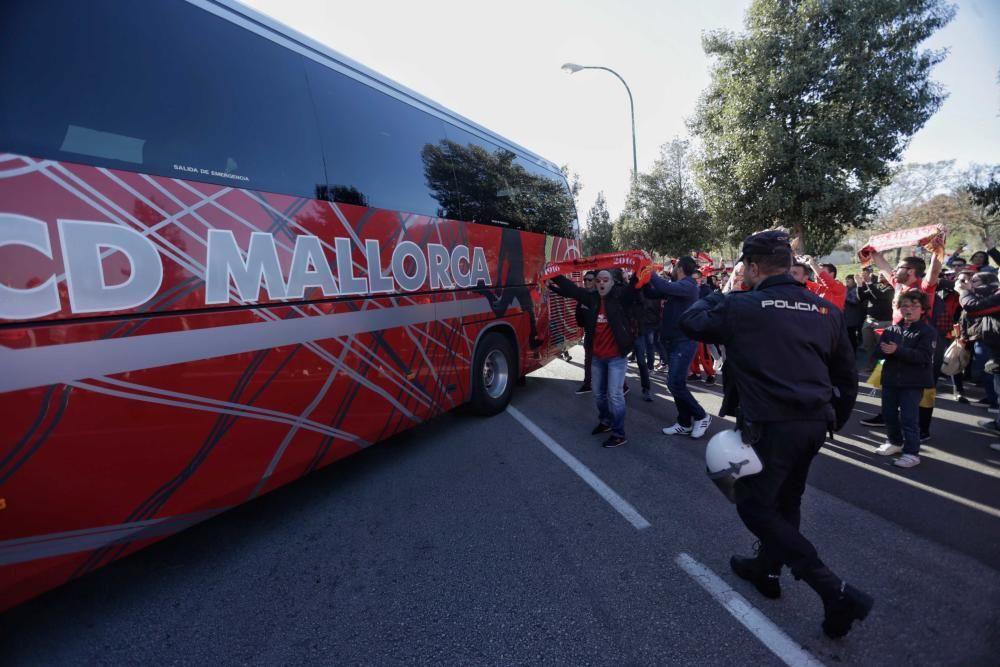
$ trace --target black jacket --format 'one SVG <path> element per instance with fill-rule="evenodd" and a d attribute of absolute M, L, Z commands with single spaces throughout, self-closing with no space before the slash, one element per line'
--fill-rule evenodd
<path fill-rule="evenodd" d="M 865 307 L 858 293 L 858 288 L 848 288 L 845 300 L 844 312 L 845 322 L 848 327 L 859 327 L 863 324 L 865 317 Z"/>
<path fill-rule="evenodd" d="M 965 320 L 963 328 L 970 339 L 978 340 L 988 347 L 996 355 L 1000 350 L 1000 290 L 990 293 L 988 288 L 981 289 L 960 295 L 960 303 L 965 312 L 961 317 Z"/>
<path fill-rule="evenodd" d="M 858 295 L 865 308 L 867 316 L 877 321 L 890 321 L 893 319 L 892 302 L 895 294 L 893 288 L 877 279 L 858 286 Z"/>
<path fill-rule="evenodd" d="M 631 286 L 615 284 L 605 300 L 605 311 L 621 356 L 626 356 L 631 351 L 634 340 L 634 336 L 629 325 L 637 291 Z M 578 286 L 564 276 L 555 276 L 548 288 L 559 295 L 576 300 L 582 308 L 578 309 L 587 336 L 593 339 L 601 298 L 597 291 L 585 289 Z"/>
<path fill-rule="evenodd" d="M 735 414 L 738 406 L 743 418 L 753 422 L 802 421 L 830 421 L 832 407 L 836 430 L 846 424 L 856 399 L 858 379 L 853 348 L 849 340 L 841 311 L 831 303 L 813 294 L 789 275 L 766 278 L 755 290 L 726 295 L 715 293 L 697 302 L 681 316 L 680 327 L 693 339 L 726 345 L 725 397 L 720 415 Z"/>
<path fill-rule="evenodd" d="M 884 359 L 881 377 L 882 385 L 892 387 L 928 388 L 936 386 L 936 375 L 933 362 L 938 335 L 935 329 L 925 322 L 921 321 L 904 328 L 901 324 L 891 325 L 884 330 L 879 343 L 893 342 L 897 344 L 897 350 L 891 355 L 880 354 Z"/>
<path fill-rule="evenodd" d="M 645 298 L 640 291 L 638 297 L 640 305 L 640 315 L 639 320 L 641 332 L 650 331 L 655 331 L 660 326 L 662 305 L 659 299 Z"/>

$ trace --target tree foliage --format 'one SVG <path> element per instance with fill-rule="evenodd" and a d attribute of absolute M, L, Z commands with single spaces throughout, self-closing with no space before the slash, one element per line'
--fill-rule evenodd
<path fill-rule="evenodd" d="M 613 227 L 603 191 L 598 193 L 595 203 L 588 213 L 586 229 L 582 236 L 582 242 L 583 254 L 587 256 L 603 253 L 611 252 L 615 250 L 612 240 L 612 231 Z"/>
<path fill-rule="evenodd" d="M 897 229 L 893 221 L 898 211 L 918 205 L 944 193 L 951 193 L 961 185 L 966 175 L 955 168 L 955 160 L 948 160 L 929 163 L 906 163 L 894 169 L 890 182 L 881 189 L 875 198 L 875 219 L 872 225 L 885 229 Z"/>
<path fill-rule="evenodd" d="M 685 140 L 675 139 L 661 147 L 659 156 L 649 173 L 640 173 L 628 196 L 624 212 L 615 225 L 614 243 L 620 248 L 641 248 L 658 254 L 677 256 L 706 248 L 713 240 L 713 231 L 692 171 L 690 143 Z"/>
<path fill-rule="evenodd" d="M 889 178 L 910 138 L 940 106 L 946 95 L 929 77 L 931 68 L 943 59 L 944 51 L 919 50 L 920 43 L 951 20 L 955 9 L 941 0 L 755 0 L 746 18 L 746 32 L 738 36 L 724 32 L 709 33 L 702 42 L 706 53 L 715 58 L 711 84 L 703 94 L 690 127 L 703 140 L 704 152 L 696 167 L 709 212 L 735 240 L 757 230 L 783 225 L 805 235 L 806 249 L 814 255 L 828 251 L 850 226 L 862 226 L 874 211 L 874 197 Z"/>
<path fill-rule="evenodd" d="M 947 233 L 949 247 L 957 247 L 966 242 L 979 247 L 989 238 L 995 237 L 1000 231 L 1000 218 L 995 199 L 991 200 L 990 193 L 999 190 L 996 178 L 1000 171 L 1000 165 L 971 164 L 967 169 L 956 169 L 954 160 L 929 163 L 908 163 L 895 170 L 892 180 L 877 196 L 877 215 L 871 223 L 871 231 L 877 233 L 933 224 L 942 224 Z"/>
<path fill-rule="evenodd" d="M 1000 164 L 987 168 L 978 165 L 969 174 L 970 178 L 964 189 L 969 195 L 974 205 L 981 207 L 986 215 L 995 218 L 1000 215 Z"/>

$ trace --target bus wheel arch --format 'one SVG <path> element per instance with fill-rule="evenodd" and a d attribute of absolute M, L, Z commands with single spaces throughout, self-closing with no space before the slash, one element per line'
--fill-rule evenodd
<path fill-rule="evenodd" d="M 514 385 L 519 377 L 518 349 L 513 331 L 509 327 L 497 326 L 483 331 L 476 344 L 472 366 L 470 408 L 473 413 L 485 416 L 495 415 L 504 410 L 511 400 Z"/>

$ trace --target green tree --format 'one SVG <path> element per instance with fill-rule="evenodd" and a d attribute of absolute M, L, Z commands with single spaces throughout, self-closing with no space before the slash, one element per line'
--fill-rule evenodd
<path fill-rule="evenodd" d="M 582 242 L 583 254 L 587 256 L 615 251 L 612 241 L 612 231 L 613 227 L 603 191 L 598 193 L 595 203 L 588 213 L 586 230 L 582 233 Z"/>
<path fill-rule="evenodd" d="M 701 98 L 690 128 L 703 141 L 704 153 L 696 166 L 708 210 L 733 239 L 780 224 L 804 236 L 806 250 L 815 255 L 829 251 L 850 226 L 862 226 L 874 211 L 874 200 L 909 141 L 946 98 L 940 86 L 929 79 L 930 69 L 944 58 L 945 51 L 919 50 L 920 43 L 952 19 L 955 9 L 941 0 L 754 0 L 746 19 L 746 32 L 738 36 L 723 32 L 710 33 L 702 40 L 706 53 L 715 58 L 711 83 Z"/>
<path fill-rule="evenodd" d="M 982 165 L 975 165 L 969 170 L 968 181 L 964 188 L 969 195 L 974 205 L 980 207 L 985 215 L 994 218 L 994 223 L 999 222 L 995 219 L 1000 215 L 1000 164 L 988 168 Z"/>
<path fill-rule="evenodd" d="M 612 237 L 612 244 L 616 250 L 647 249 L 646 243 L 647 237 L 645 225 L 636 217 L 634 208 L 626 207 L 613 224 Z"/>
<path fill-rule="evenodd" d="M 713 231 L 692 171 L 690 143 L 685 140 L 675 139 L 660 147 L 660 154 L 649 173 L 640 173 L 627 198 L 625 211 L 615 226 L 615 243 L 624 248 L 631 247 L 645 249 L 655 253 L 676 256 L 707 248 L 712 242 Z"/>

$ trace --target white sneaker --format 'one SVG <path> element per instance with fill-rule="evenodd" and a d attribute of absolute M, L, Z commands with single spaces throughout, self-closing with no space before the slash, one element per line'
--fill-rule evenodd
<path fill-rule="evenodd" d="M 690 435 L 694 439 L 698 439 L 704 435 L 711 421 L 710 415 L 706 414 L 705 417 L 700 420 L 693 421 Z"/>
<path fill-rule="evenodd" d="M 662 428 L 662 433 L 665 435 L 690 435 L 692 432 L 692 427 L 683 427 L 678 422 L 668 427 Z"/>
<path fill-rule="evenodd" d="M 893 461 L 893 466 L 904 468 L 911 468 L 920 464 L 920 460 L 919 456 L 910 454 L 904 454 Z"/>
<path fill-rule="evenodd" d="M 903 451 L 901 446 L 892 444 L 888 441 L 874 451 L 875 453 L 882 456 L 889 456 L 899 454 Z"/>

